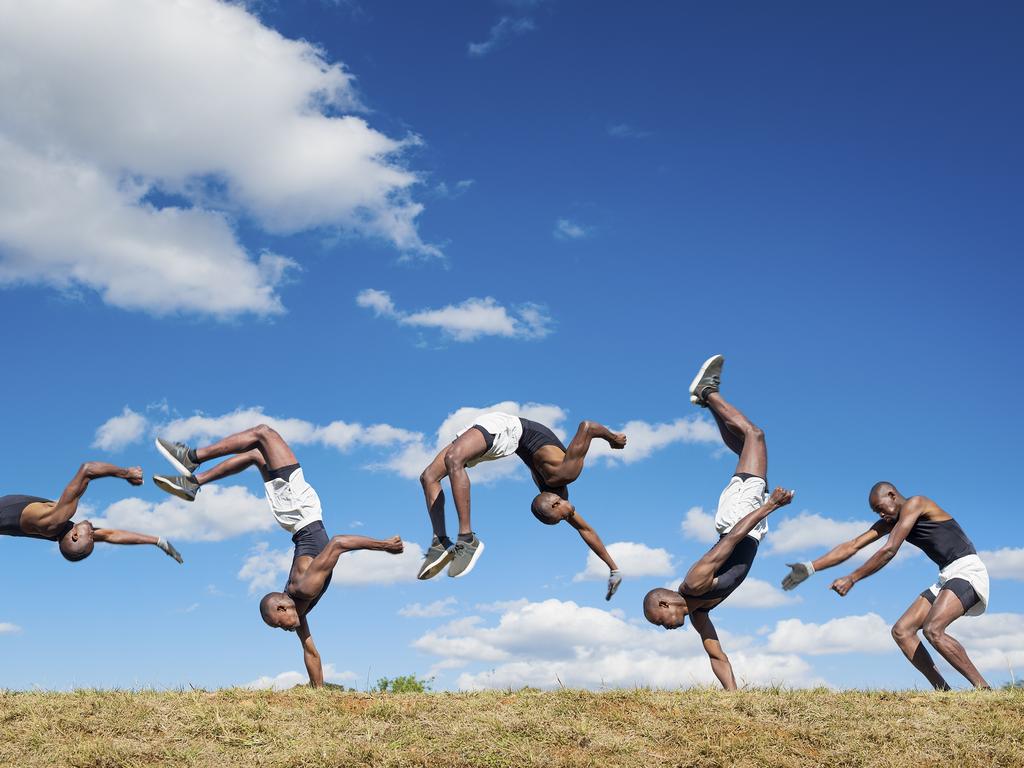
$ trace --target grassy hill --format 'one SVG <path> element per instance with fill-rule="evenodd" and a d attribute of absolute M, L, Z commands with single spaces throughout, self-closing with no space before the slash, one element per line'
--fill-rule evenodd
<path fill-rule="evenodd" d="M 368 694 L 298 689 L 282 693 L 237 690 L 176 692 L 0 692 L 0 765 L 22 768 L 145 766 L 255 767 L 420 766 L 455 768 L 462 766 L 757 766 L 944 766 L 1024 766 L 1024 691 L 923 693 L 750 690 L 729 694 L 716 690 L 583 692 L 579 691 L 394 694 Z"/>

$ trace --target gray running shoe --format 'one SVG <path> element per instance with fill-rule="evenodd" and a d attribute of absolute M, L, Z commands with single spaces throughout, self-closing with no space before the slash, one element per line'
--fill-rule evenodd
<path fill-rule="evenodd" d="M 189 446 L 183 443 L 168 441 L 158 437 L 155 441 L 156 449 L 170 462 L 173 467 L 183 475 L 191 476 L 199 464 L 190 460 L 188 456 Z"/>
<path fill-rule="evenodd" d="M 473 568 L 484 549 L 484 544 L 474 533 L 472 538 L 469 542 L 459 541 L 455 543 L 452 563 L 448 570 L 448 577 L 458 578 L 467 575 Z"/>
<path fill-rule="evenodd" d="M 440 539 L 435 535 L 427 552 L 417 576 L 418 580 L 428 580 L 439 574 L 452 560 L 454 556 L 454 548 L 450 538 Z"/>
<path fill-rule="evenodd" d="M 719 391 L 721 373 L 724 362 L 724 355 L 715 355 L 704 362 L 696 376 L 691 383 L 689 390 L 691 403 L 707 408 L 706 398 L 708 394 Z"/>
<path fill-rule="evenodd" d="M 154 475 L 153 480 L 156 485 L 163 490 L 186 501 L 193 502 L 200 489 L 200 486 L 193 475 L 167 476 Z"/>

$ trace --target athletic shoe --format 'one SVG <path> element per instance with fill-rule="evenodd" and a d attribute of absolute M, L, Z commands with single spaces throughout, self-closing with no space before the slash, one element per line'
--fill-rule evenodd
<path fill-rule="evenodd" d="M 457 541 L 453 549 L 454 555 L 451 565 L 448 570 L 448 577 L 458 578 L 467 575 L 473 568 L 484 549 L 484 543 L 474 533 L 471 541 Z"/>
<path fill-rule="evenodd" d="M 428 580 L 439 574 L 452 560 L 454 556 L 454 548 L 450 539 L 446 538 L 442 540 L 435 536 L 427 552 L 417 576 L 421 580 Z"/>
<path fill-rule="evenodd" d="M 701 407 L 707 407 L 706 398 L 708 394 L 719 391 L 721 371 L 724 364 L 724 355 L 715 355 L 704 362 L 696 376 L 691 383 L 689 390 L 691 403 L 695 404 Z"/>
<path fill-rule="evenodd" d="M 166 476 L 154 475 L 153 480 L 156 485 L 163 490 L 186 501 L 191 502 L 195 500 L 196 495 L 199 491 L 200 487 L 194 476 L 190 475 L 172 476 Z"/>
<path fill-rule="evenodd" d="M 183 475 L 191 476 L 199 464 L 190 460 L 188 455 L 189 451 L 189 446 L 183 443 L 168 441 L 158 437 L 155 441 L 156 448 L 171 464 L 176 469 Z"/>

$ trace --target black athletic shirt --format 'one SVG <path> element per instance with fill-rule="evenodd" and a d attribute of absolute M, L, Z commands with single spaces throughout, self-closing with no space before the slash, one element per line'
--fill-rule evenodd
<path fill-rule="evenodd" d="M 292 538 L 295 547 L 293 562 L 300 556 L 309 556 L 314 558 L 322 552 L 330 542 L 322 521 L 316 521 L 304 527 L 295 533 Z M 333 571 L 326 579 L 323 587 L 318 595 L 310 601 L 305 613 L 308 614 L 316 605 L 327 590 L 333 577 Z"/>
<path fill-rule="evenodd" d="M 939 522 L 919 518 L 909 532 L 906 541 L 921 549 L 941 569 L 958 559 L 967 555 L 976 554 L 975 548 L 954 518 Z"/>
<path fill-rule="evenodd" d="M 736 547 L 728 559 L 716 572 L 717 585 L 712 589 L 699 595 L 685 593 L 680 588 L 680 594 L 684 597 L 690 597 L 704 601 L 719 600 L 715 605 L 699 609 L 695 612 L 708 612 L 716 607 L 737 589 L 747 576 L 757 553 L 759 542 L 751 536 L 746 536 Z"/>
<path fill-rule="evenodd" d="M 533 460 L 533 455 L 541 448 L 548 445 L 556 446 L 565 452 L 566 448 L 554 433 L 547 426 L 527 419 L 521 418 L 523 433 L 516 451 L 517 456 L 522 460 L 533 473 L 540 492 L 551 492 L 565 499 L 569 498 L 566 486 L 552 487 L 545 484 L 536 469 Z"/>
<path fill-rule="evenodd" d="M 40 502 L 51 502 L 51 500 L 39 497 L 24 495 L 7 495 L 0 498 L 0 535 L 4 535 L 35 538 L 53 541 L 58 541 L 73 527 L 73 523 L 66 521 L 54 534 L 48 535 L 24 532 L 21 527 L 21 517 L 24 510 L 30 504 Z"/>

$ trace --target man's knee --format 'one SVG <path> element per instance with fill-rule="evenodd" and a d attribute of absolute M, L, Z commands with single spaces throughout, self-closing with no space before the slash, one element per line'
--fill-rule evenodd
<path fill-rule="evenodd" d="M 758 426 L 751 423 L 744 429 L 744 435 L 745 439 L 750 439 L 764 442 L 765 436 L 765 432 Z"/>
<path fill-rule="evenodd" d="M 945 636 L 945 627 L 939 622 L 930 621 L 925 623 L 923 629 L 923 633 L 928 642 L 934 645 L 942 641 Z"/>
<path fill-rule="evenodd" d="M 465 468 L 466 460 L 461 451 L 455 447 L 451 447 L 444 453 L 444 465 L 449 474 L 454 471 Z"/>
<path fill-rule="evenodd" d="M 902 645 L 910 640 L 916 635 L 916 630 L 912 627 L 898 622 L 891 628 L 891 636 L 897 644 Z"/>

